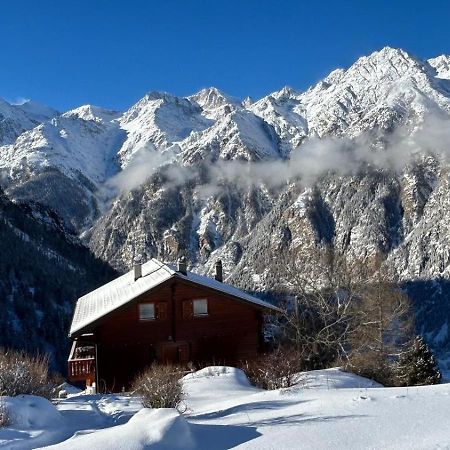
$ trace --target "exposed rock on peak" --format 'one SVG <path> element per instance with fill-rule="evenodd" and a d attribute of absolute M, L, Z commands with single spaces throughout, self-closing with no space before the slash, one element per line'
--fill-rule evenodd
<path fill-rule="evenodd" d="M 189 98 L 194 101 L 198 104 L 205 110 L 209 110 L 216 109 L 222 107 L 226 105 L 237 105 L 241 102 L 239 100 L 233 97 L 228 96 L 218 89 L 213 87 L 203 89 Z"/>

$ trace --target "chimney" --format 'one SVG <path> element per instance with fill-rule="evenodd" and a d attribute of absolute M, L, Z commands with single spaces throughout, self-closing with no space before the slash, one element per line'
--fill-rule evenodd
<path fill-rule="evenodd" d="M 184 275 L 187 275 L 187 265 L 186 258 L 183 256 L 179 258 L 178 263 L 178 272 L 179 272 Z"/>
<path fill-rule="evenodd" d="M 223 282 L 223 271 L 222 262 L 220 259 L 216 261 L 215 268 L 215 279 L 220 282 Z"/>
<path fill-rule="evenodd" d="M 134 281 L 135 281 L 142 277 L 142 265 L 140 261 L 140 260 L 135 259 L 134 262 Z"/>

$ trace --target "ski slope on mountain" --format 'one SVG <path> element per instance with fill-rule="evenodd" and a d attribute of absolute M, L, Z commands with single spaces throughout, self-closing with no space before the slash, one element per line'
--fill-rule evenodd
<path fill-rule="evenodd" d="M 0 430 L 0 448 L 17 449 L 43 448 L 80 450 L 139 449 L 269 449 L 421 449 L 449 448 L 450 432 L 448 425 L 450 386 L 446 384 L 435 386 L 407 388 L 384 388 L 369 380 L 335 369 L 309 372 L 300 375 L 298 384 L 290 388 L 272 391 L 265 391 L 252 387 L 243 373 L 238 369 L 215 366 L 184 376 L 183 383 L 186 394 L 184 413 L 180 415 L 175 409 L 150 410 L 140 408 L 138 401 L 125 395 L 84 396 L 74 394 L 67 399 L 58 401 L 56 408 L 45 400 L 27 396 L 5 400 L 16 414 L 11 425 Z"/>

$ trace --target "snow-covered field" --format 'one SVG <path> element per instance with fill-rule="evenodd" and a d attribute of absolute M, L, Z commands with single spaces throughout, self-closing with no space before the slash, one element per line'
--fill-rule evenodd
<path fill-rule="evenodd" d="M 184 415 L 172 409 L 154 410 L 142 409 L 135 398 L 115 395 L 92 396 L 74 395 L 58 402 L 56 408 L 43 399 L 27 396 L 4 400 L 14 415 L 11 426 L 0 430 L 0 448 L 15 449 L 33 449 L 48 446 L 52 449 L 128 449 L 199 449 L 218 450 L 231 448 L 270 449 L 450 449 L 450 384 L 410 388 L 383 388 L 366 379 L 334 369 L 310 372 L 302 376 L 298 384 L 291 388 L 273 391 L 264 391 L 251 386 L 242 372 L 234 368 L 214 367 L 201 370 L 184 378 L 184 387 L 187 395 Z"/>

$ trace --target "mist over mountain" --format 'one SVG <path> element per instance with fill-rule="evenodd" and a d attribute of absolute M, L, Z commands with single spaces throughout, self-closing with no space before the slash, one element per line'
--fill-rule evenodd
<path fill-rule="evenodd" d="M 48 108 L 0 103 L 0 181 L 7 197 L 14 202 L 37 205 L 58 214 L 66 233 L 79 237 L 92 254 L 120 271 L 127 269 L 135 255 L 172 261 L 185 254 L 194 270 L 209 274 L 217 258 L 222 258 L 228 280 L 246 289 L 268 293 L 280 284 L 281 261 L 300 271 L 311 271 L 299 263 L 330 246 L 352 262 L 366 262 L 380 257 L 414 298 L 419 329 L 440 354 L 441 363 L 445 368 L 450 350 L 448 327 L 450 319 L 449 277 L 450 273 L 450 197 L 449 174 L 450 140 L 450 55 L 421 60 L 400 49 L 386 48 L 355 61 L 348 69 L 337 69 L 303 93 L 287 87 L 257 100 L 239 100 L 210 87 L 188 97 L 177 97 L 167 93 L 151 92 L 125 112 L 115 112 L 88 105 L 60 114 Z M 11 286 L 5 295 L 15 296 Z"/>

